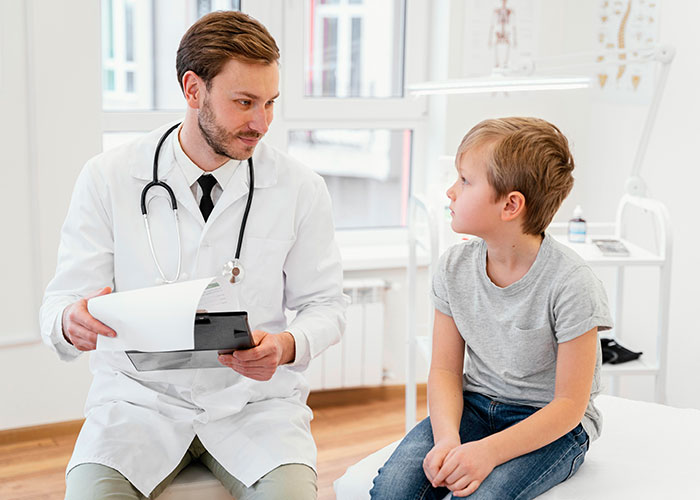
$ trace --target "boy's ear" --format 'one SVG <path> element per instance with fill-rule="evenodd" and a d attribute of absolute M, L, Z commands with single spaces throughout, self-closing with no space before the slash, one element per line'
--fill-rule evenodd
<path fill-rule="evenodd" d="M 501 214 L 501 219 L 506 222 L 514 220 L 525 213 L 525 207 L 526 203 L 524 195 L 518 191 L 512 191 L 505 196 Z"/>

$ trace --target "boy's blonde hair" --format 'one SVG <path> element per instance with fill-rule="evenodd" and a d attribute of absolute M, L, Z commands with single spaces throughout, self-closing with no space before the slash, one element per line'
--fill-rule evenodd
<path fill-rule="evenodd" d="M 466 151 L 486 146 L 487 164 L 487 180 L 495 191 L 497 201 L 514 190 L 522 193 L 526 201 L 526 208 L 523 226 L 523 233 L 537 235 L 542 234 L 573 187 L 574 180 L 572 174 L 574 163 L 566 138 L 556 126 L 542 119 L 525 117 L 511 117 L 505 118 L 484 120 L 472 128 L 462 140 L 456 154 L 457 166 Z"/>

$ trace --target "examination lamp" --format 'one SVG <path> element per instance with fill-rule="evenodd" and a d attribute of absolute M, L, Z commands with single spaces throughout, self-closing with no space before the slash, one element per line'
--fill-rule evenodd
<path fill-rule="evenodd" d="M 591 79 L 587 77 L 541 77 L 537 78 L 527 77 L 509 77 L 505 75 L 495 75 L 490 77 L 461 80 L 450 80 L 439 82 L 426 82 L 406 87 L 412 95 L 460 94 L 524 91 L 557 90 L 563 90 L 587 88 L 591 85 Z"/>
<path fill-rule="evenodd" d="M 453 80 L 431 81 L 407 85 L 406 90 L 411 95 L 471 94 L 501 92 L 559 90 L 569 90 L 586 88 L 591 85 L 591 78 L 584 76 L 569 76 L 535 75 L 552 69 L 573 68 L 599 68 L 602 64 L 661 63 L 661 68 L 656 80 L 651 100 L 638 145 L 631 172 L 625 186 L 627 193 L 634 196 L 646 196 L 646 185 L 640 175 L 641 168 L 658 110 L 670 67 L 676 51 L 672 46 L 664 45 L 644 48 L 575 53 L 537 61 L 527 60 L 518 66 L 487 77 Z M 591 57 L 596 57 L 598 62 L 590 62 Z M 576 62 L 583 57 L 583 62 Z"/>

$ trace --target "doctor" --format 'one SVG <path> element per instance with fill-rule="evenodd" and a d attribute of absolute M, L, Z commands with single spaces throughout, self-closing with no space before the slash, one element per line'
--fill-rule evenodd
<path fill-rule="evenodd" d="M 342 292 L 342 271 L 332 223 L 330 198 L 321 176 L 261 141 L 270 124 L 279 90 L 278 48 L 266 28 L 245 14 L 221 11 L 201 18 L 185 33 L 177 53 L 177 75 L 188 106 L 183 123 L 165 136 L 168 126 L 88 161 L 77 181 L 61 237 L 56 274 L 47 289 L 41 311 L 42 339 L 65 360 L 76 359 L 82 352 L 95 350 L 97 335 L 120 335 L 89 315 L 85 302 L 96 295 L 152 286 L 159 283 L 218 275 L 239 249 L 239 260 L 245 270 L 244 279 L 234 285 L 253 326 L 257 348 L 220 357 L 221 369 L 137 372 L 123 352 L 94 351 L 89 362 L 94 376 L 86 405 L 86 418 L 67 469 L 67 499 L 100 498 L 112 494 L 126 499 L 157 495 L 191 459 L 200 459 L 238 499 L 316 499 L 315 447 L 310 430 L 311 411 L 305 404 L 309 389 L 302 372 L 312 358 L 340 339 L 344 326 L 345 301 Z M 166 187 L 149 188 L 145 201 L 151 236 L 146 232 L 140 207 L 141 190 L 153 179 L 153 161 L 157 143 L 165 135 L 158 157 L 156 176 L 171 188 L 178 208 L 176 219 Z M 283 310 L 296 310 L 296 317 L 288 324 Z M 249 192 L 251 173 L 248 158 L 254 167 L 254 189 Z M 241 230 L 246 204 L 250 204 L 243 234 Z"/>

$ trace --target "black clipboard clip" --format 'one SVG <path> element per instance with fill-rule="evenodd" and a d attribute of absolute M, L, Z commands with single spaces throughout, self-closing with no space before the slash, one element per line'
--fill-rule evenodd
<path fill-rule="evenodd" d="M 219 354 L 229 354 L 236 350 L 250 349 L 255 346 L 246 311 L 214 312 L 199 311 L 195 314 L 194 325 L 194 349 L 190 350 L 152 352 L 134 351 L 126 351 L 127 356 L 137 371 L 171 370 L 179 369 L 226 368 L 218 360 Z"/>

